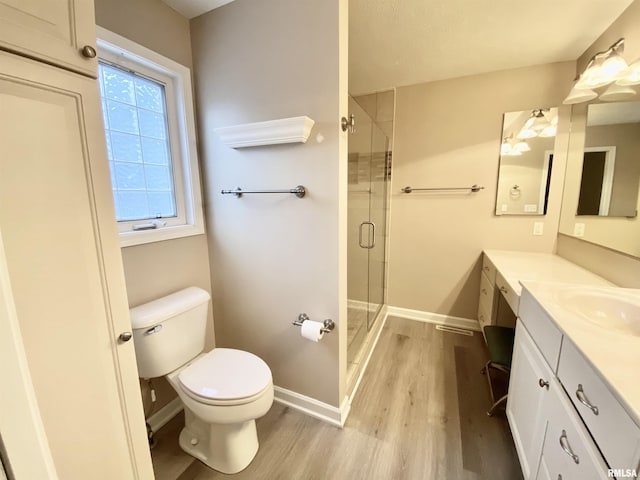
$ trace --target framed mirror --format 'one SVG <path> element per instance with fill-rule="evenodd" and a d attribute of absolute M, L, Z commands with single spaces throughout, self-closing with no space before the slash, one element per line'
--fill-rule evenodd
<path fill-rule="evenodd" d="M 572 113 L 571 132 L 569 140 L 569 150 L 559 233 L 578 237 L 597 244 L 635 256 L 640 257 L 640 222 L 638 218 L 640 179 L 640 102 L 619 102 L 585 105 L 574 105 Z"/>
<path fill-rule="evenodd" d="M 558 108 L 540 108 L 532 110 L 504 113 L 496 202 L 496 215 L 545 215 L 547 210 L 549 188 L 553 163 L 553 153 L 558 117 Z"/>

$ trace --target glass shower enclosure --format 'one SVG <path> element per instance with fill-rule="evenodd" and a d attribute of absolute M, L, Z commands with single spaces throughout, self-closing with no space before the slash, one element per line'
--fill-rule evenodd
<path fill-rule="evenodd" d="M 359 104 L 350 95 L 349 100 L 349 114 L 355 116 L 355 132 L 349 135 L 348 192 L 348 314 L 347 318 L 348 328 L 347 356 L 349 372 L 358 366 L 360 353 L 385 301 L 385 256 L 387 233 L 387 207 L 388 177 L 390 157 L 390 139 Z"/>

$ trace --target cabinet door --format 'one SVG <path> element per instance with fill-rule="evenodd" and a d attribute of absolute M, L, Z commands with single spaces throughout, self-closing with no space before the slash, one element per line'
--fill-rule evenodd
<path fill-rule="evenodd" d="M 112 198 L 97 84 L 94 80 L 5 52 L 0 52 L 0 229 L 3 237 L 8 270 L 23 344 L 42 421 L 58 477 L 64 480 L 153 478 L 138 381 L 133 342 L 119 343 L 118 335 L 131 328 Z"/>
<path fill-rule="evenodd" d="M 0 47 L 15 52 L 94 77 L 97 77 L 97 57 L 89 58 L 81 54 L 84 46 L 96 47 L 95 25 L 93 0 L 0 0 Z"/>
<path fill-rule="evenodd" d="M 542 454 L 541 470 L 546 470 L 552 479 L 569 480 L 600 480 L 608 478 L 608 468 L 596 446 L 557 380 L 553 379 L 551 383 L 551 389 L 545 408 L 548 424 Z M 545 478 L 543 473 L 541 478 Z"/>
<path fill-rule="evenodd" d="M 506 412 L 525 480 L 534 479 L 536 475 L 546 427 L 546 421 L 544 416 L 543 405 L 548 392 L 548 384 L 553 376 L 548 366 L 523 324 L 518 320 L 517 324 L 509 386 Z"/>

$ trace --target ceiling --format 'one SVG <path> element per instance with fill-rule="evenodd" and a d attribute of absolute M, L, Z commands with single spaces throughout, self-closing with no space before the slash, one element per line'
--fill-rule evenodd
<path fill-rule="evenodd" d="M 623 11 L 634 0 L 353 0 L 349 0 L 349 92 L 354 95 L 385 90 L 393 87 L 540 64 L 577 59 Z"/>
<path fill-rule="evenodd" d="M 588 113 L 587 126 L 593 126 L 632 123 L 640 123 L 640 102 L 618 102 L 610 103 L 590 104 L 588 108 Z"/>
<path fill-rule="evenodd" d="M 634 0 L 366 0 L 349 0 L 349 92 L 354 95 L 386 90 L 393 87 L 521 67 L 577 59 L 622 12 Z M 229 3 L 234 0 L 162 0 L 187 18 L 192 18 Z"/>
<path fill-rule="evenodd" d="M 166 4 L 181 14 L 185 17 L 190 19 L 217 8 L 232 2 L 234 0 L 161 0 Z"/>

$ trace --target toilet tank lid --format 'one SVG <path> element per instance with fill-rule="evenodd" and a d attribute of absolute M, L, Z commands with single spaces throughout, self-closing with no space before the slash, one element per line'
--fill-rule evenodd
<path fill-rule="evenodd" d="M 130 314 L 131 324 L 133 329 L 141 329 L 150 327 L 205 303 L 209 301 L 210 297 L 209 293 L 204 290 L 197 287 L 189 287 L 166 296 L 138 306 L 130 309 Z"/>

